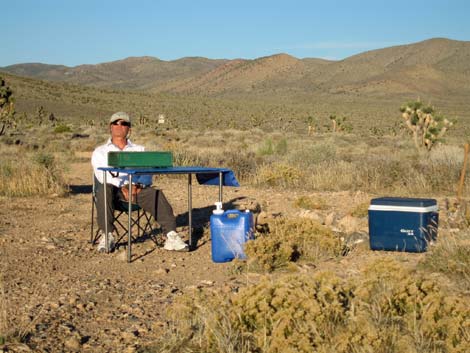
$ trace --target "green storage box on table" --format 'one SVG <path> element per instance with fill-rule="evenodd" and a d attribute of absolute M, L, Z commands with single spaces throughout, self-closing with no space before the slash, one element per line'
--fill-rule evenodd
<path fill-rule="evenodd" d="M 172 153 L 167 151 L 122 151 L 120 152 L 108 152 L 108 165 L 111 167 L 173 167 Z"/>

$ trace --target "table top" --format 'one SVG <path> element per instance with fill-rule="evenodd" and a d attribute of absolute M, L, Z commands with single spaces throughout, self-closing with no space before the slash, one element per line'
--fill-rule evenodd
<path fill-rule="evenodd" d="M 127 174 L 169 174 L 208 173 L 227 173 L 232 172 L 232 170 L 225 168 L 199 167 L 201 166 L 174 166 L 172 167 L 99 167 L 98 169 L 103 171 L 116 172 L 123 172 Z"/>
<path fill-rule="evenodd" d="M 233 186 L 237 187 L 240 186 L 232 170 L 227 168 L 218 168 L 194 166 L 186 166 L 182 167 L 178 166 L 172 167 L 99 167 L 98 170 L 114 173 L 122 173 L 134 175 L 163 174 L 195 174 L 199 184 L 210 185 L 219 185 L 219 176 L 222 172 L 223 182 L 223 186 Z"/>

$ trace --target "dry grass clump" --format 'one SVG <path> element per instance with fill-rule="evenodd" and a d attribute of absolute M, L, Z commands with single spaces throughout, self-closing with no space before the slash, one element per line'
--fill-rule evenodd
<path fill-rule="evenodd" d="M 361 341 L 377 352 L 465 352 L 470 348 L 470 314 L 468 297 L 461 298 L 453 294 L 445 293 L 435 280 L 429 279 L 421 273 L 413 273 L 394 260 L 380 260 L 373 263 L 365 269 L 364 274 L 354 292 L 357 305 L 354 314 L 354 322 L 365 329 L 357 343 Z"/>
<path fill-rule="evenodd" d="M 205 290 L 183 296 L 168 310 L 169 329 L 159 342 L 146 351 L 151 352 L 280 352 L 339 352 L 438 353 L 465 353 L 470 347 L 470 318 L 469 299 L 444 292 L 435 281 L 413 272 L 394 260 L 380 260 L 370 264 L 358 277 L 350 280 L 343 279 L 329 272 L 319 272 L 308 275 L 304 274 L 286 275 L 277 278 L 267 277 L 257 284 L 231 294 Z"/>
<path fill-rule="evenodd" d="M 291 142 L 288 155 L 286 156 L 286 160 L 295 165 L 301 167 L 308 167 L 315 166 L 319 163 L 326 161 L 330 162 L 335 161 L 340 154 L 341 151 L 333 138 L 329 139 L 330 138 L 323 137 L 323 138 L 307 141 L 309 140 L 303 140 L 297 139 Z"/>
<path fill-rule="evenodd" d="M 454 280 L 456 286 L 465 290 L 470 290 L 470 235 L 467 229 L 467 232 L 460 232 L 453 235 L 449 234 L 441 235 L 438 242 L 431 249 L 421 264 L 423 268 L 427 269 L 429 271 L 434 271 L 443 273 L 449 278 Z"/>
<path fill-rule="evenodd" d="M 268 138 L 264 140 L 257 150 L 257 155 L 265 156 L 274 155 L 274 154 L 279 155 L 284 155 L 287 153 L 288 147 L 287 141 L 285 138 L 281 138 L 277 140 L 273 140 L 270 136 Z"/>
<path fill-rule="evenodd" d="M 43 195 L 62 195 L 66 192 L 66 188 L 62 173 L 64 169 L 53 155 L 45 152 L 28 152 L 16 146 L 1 147 L 3 152 L 0 156 L 0 195 L 9 197 Z"/>
<path fill-rule="evenodd" d="M 261 234 L 253 241 L 247 242 L 245 251 L 249 260 L 247 265 L 250 269 L 271 272 L 277 269 L 284 268 L 291 262 L 300 261 L 318 262 L 328 258 L 340 256 L 342 249 L 342 244 L 340 239 L 328 228 L 311 219 L 299 218 L 290 218 L 276 221 L 271 228 L 269 234 Z"/>
<path fill-rule="evenodd" d="M 392 147 L 382 146 L 376 151 L 372 150 L 367 153 L 358 154 L 351 152 L 352 146 L 343 150 L 336 149 L 334 158 L 318 159 L 314 162 L 310 162 L 317 157 L 299 157 L 294 154 L 298 152 L 300 156 L 304 155 L 304 149 L 292 151 L 285 157 L 281 156 L 270 163 L 261 162 L 252 181 L 257 186 L 292 188 L 323 191 L 361 190 L 366 192 L 410 195 L 453 192 L 460 173 L 461 165 L 461 159 L 456 149 L 450 149 L 446 153 L 439 149 L 429 155 L 422 156 L 412 153 L 408 150 L 399 151 Z"/>
<path fill-rule="evenodd" d="M 359 204 L 352 209 L 350 213 L 352 216 L 360 218 L 369 216 L 368 215 L 368 210 L 370 203 L 370 201 L 368 201 Z"/>
<path fill-rule="evenodd" d="M 0 264 L 0 322 L 0 345 L 3 345 L 5 343 L 7 335 L 9 329 L 8 324 L 8 314 L 7 309 L 8 305 L 7 300 L 5 289 L 5 279 L 4 279 L 6 267 L 2 261 Z M 0 254 L 3 258 L 4 255 L 3 250 Z"/>
<path fill-rule="evenodd" d="M 205 153 L 200 151 L 177 149 L 172 149 L 173 157 L 173 164 L 176 166 L 198 166 L 215 167 L 228 168 L 234 171 L 240 181 L 248 179 L 256 170 L 257 159 L 255 157 L 253 153 L 234 150 L 229 148 L 222 148 L 210 153 Z"/>
<path fill-rule="evenodd" d="M 145 144 L 149 150 L 156 149 L 173 151 L 175 165 L 194 165 L 231 168 L 244 184 L 249 183 L 259 187 L 273 187 L 321 191 L 355 191 L 360 190 L 373 193 L 384 193 L 404 196 L 454 192 L 455 184 L 459 179 L 463 156 L 463 150 L 457 146 L 437 146 L 432 152 L 423 154 L 417 153 L 407 139 L 405 143 L 400 136 L 376 138 L 366 135 L 321 133 L 314 136 L 306 136 L 300 133 L 288 132 L 283 134 L 256 129 L 248 130 L 209 130 L 205 131 L 176 129 L 167 131 L 159 136 L 151 131 L 144 131 L 139 134 L 139 126 L 132 135 L 133 142 Z M 470 190 L 470 183 L 466 183 L 466 192 Z"/>
<path fill-rule="evenodd" d="M 328 208 L 328 206 L 324 200 L 320 198 L 314 198 L 306 196 L 301 196 L 295 200 L 294 204 L 296 207 L 308 210 L 323 210 Z"/>
<path fill-rule="evenodd" d="M 301 168 L 281 162 L 273 164 L 264 164 L 259 167 L 253 177 L 253 181 L 256 185 L 273 187 L 288 188 L 299 188 L 307 177 L 305 173 Z"/>
<path fill-rule="evenodd" d="M 257 285 L 243 289 L 237 294 L 229 296 L 216 292 L 200 292 L 195 296 L 185 296 L 169 310 L 169 317 L 172 324 L 168 336 L 148 351 L 153 352 L 278 352 L 313 352 L 314 347 L 332 347 L 337 327 L 346 318 L 350 297 L 350 291 L 336 276 L 329 274 L 317 274 L 313 278 L 305 276 L 290 276 L 274 281 L 266 279 Z M 169 342 L 178 342 L 176 346 L 170 347 Z"/>
<path fill-rule="evenodd" d="M 337 277 L 330 273 L 318 273 L 312 276 L 290 276 L 274 281 L 266 280 L 255 286 L 247 288 L 232 300 L 233 309 L 238 315 L 239 322 L 252 338 L 252 343 L 260 352 L 304 352 L 323 351 L 327 348 L 331 350 L 337 344 L 333 341 L 339 328 L 345 324 L 347 317 L 347 313 L 351 304 L 351 289 Z"/>

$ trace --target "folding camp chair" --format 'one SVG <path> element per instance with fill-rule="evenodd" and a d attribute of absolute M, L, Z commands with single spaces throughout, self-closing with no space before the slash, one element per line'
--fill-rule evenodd
<path fill-rule="evenodd" d="M 131 241 L 135 242 L 142 238 L 144 235 L 148 235 L 156 244 L 156 240 L 152 236 L 153 227 L 152 226 L 152 216 L 146 212 L 137 204 L 131 204 L 131 226 L 135 229 L 130 233 L 132 234 Z M 129 231 L 127 226 L 128 216 L 128 202 L 123 200 L 114 200 L 114 216 L 113 214 L 114 231 L 117 237 L 116 240 L 116 247 L 125 244 L 122 240 L 127 236 Z M 96 185 L 100 182 L 93 175 L 92 199 L 91 221 L 90 244 L 95 245 L 101 236 L 105 236 L 100 232 L 100 228 L 95 230 L 95 207 L 97 207 Z M 120 217 L 125 215 L 125 221 L 120 219 Z"/>

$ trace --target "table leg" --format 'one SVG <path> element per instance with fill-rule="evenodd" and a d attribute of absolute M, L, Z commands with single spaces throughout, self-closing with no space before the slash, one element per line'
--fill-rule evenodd
<path fill-rule="evenodd" d="M 189 228 L 188 233 L 189 239 L 189 243 L 190 251 L 193 245 L 192 240 L 192 175 L 190 172 L 188 175 L 188 226 Z"/>
<path fill-rule="evenodd" d="M 221 172 L 219 172 L 219 202 L 223 202 L 223 190 L 222 192 L 223 188 L 223 173 Z"/>
<path fill-rule="evenodd" d="M 128 174 L 128 183 L 129 191 L 128 196 L 129 194 L 128 201 L 128 247 L 127 262 L 130 263 L 131 261 L 131 245 L 132 237 L 131 233 L 132 229 L 132 219 L 131 215 L 132 211 L 132 174 Z"/>
<path fill-rule="evenodd" d="M 108 221 L 107 216 L 108 212 L 107 207 L 107 186 L 106 188 L 107 182 L 107 178 L 106 171 L 103 171 L 103 181 L 104 201 L 104 214 L 105 230 L 104 228 L 105 234 L 104 233 L 105 241 L 105 252 L 109 254 L 109 248 L 108 243 L 109 239 L 108 238 Z"/>

